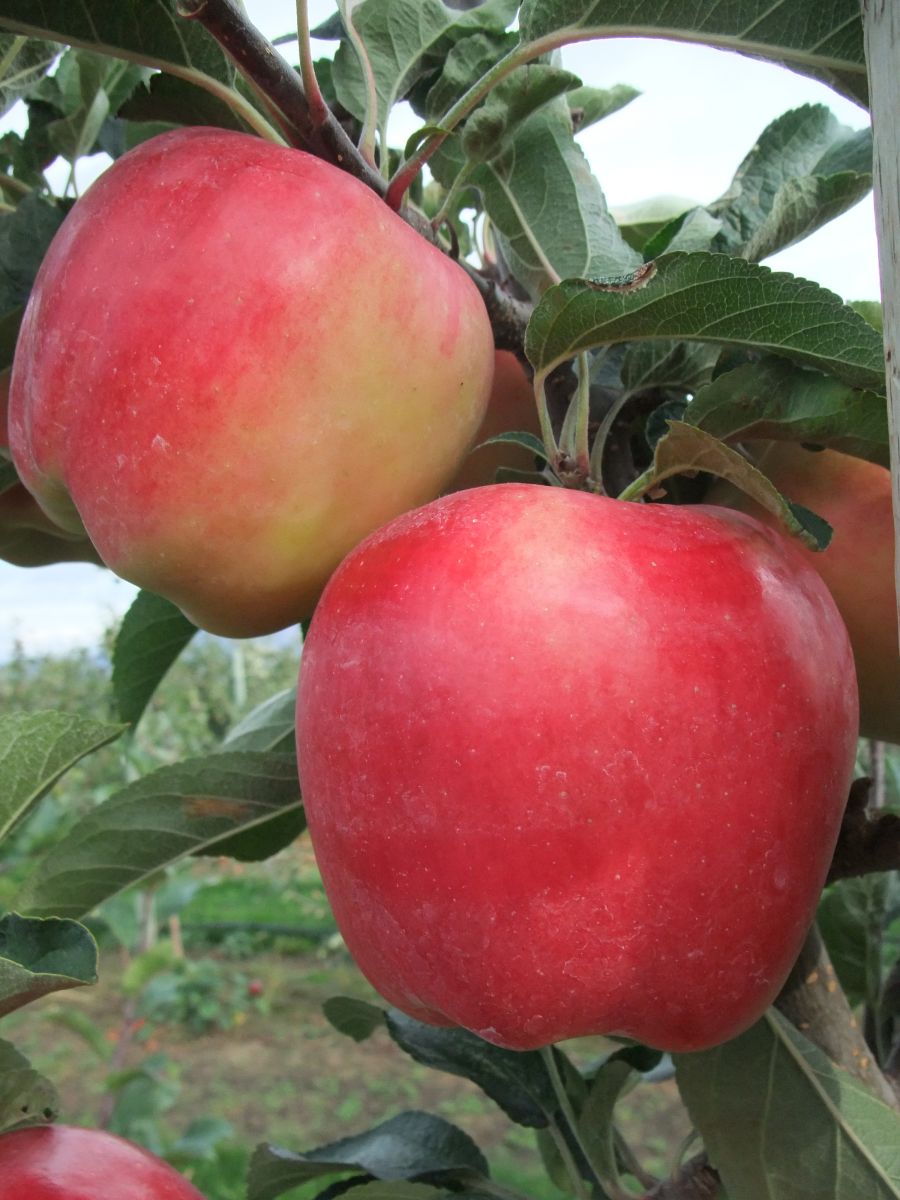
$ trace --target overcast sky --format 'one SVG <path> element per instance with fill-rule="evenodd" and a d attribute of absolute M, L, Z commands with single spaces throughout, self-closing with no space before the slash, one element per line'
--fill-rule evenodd
<path fill-rule="evenodd" d="M 707 203 L 724 191 L 740 161 L 765 126 L 784 111 L 805 103 L 824 103 L 846 124 L 858 129 L 867 123 L 867 113 L 818 83 L 769 64 L 702 47 L 659 41 L 618 39 L 579 44 L 564 51 L 564 65 L 593 86 L 629 83 L 643 93 L 632 105 L 586 131 L 581 142 L 612 206 L 629 204 L 659 194 L 674 194 Z M 67 564 L 27 571 L 0 564 L 0 657 L 5 656 L 16 637 L 34 652 L 80 644 L 95 645 L 103 628 L 129 605 L 135 590 L 99 568 Z M 848 299 L 878 298 L 877 256 L 871 198 L 804 242 L 770 260 L 768 265 L 813 279 Z M 270 38 L 295 29 L 294 0 L 245 0 L 250 16 Z M 400 145 L 417 125 L 414 115 L 400 112 L 393 139 Z M 311 23 L 316 24 L 335 10 L 333 0 L 310 0 Z M 329 53 L 328 43 L 315 46 L 317 55 Z"/>

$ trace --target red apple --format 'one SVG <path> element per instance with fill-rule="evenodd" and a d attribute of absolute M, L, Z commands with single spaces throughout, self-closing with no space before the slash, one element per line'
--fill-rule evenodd
<path fill-rule="evenodd" d="M 495 355 L 489 321 L 478 291 L 459 266 L 425 241 L 358 180 L 315 157 L 245 135 L 214 129 L 187 129 L 153 138 L 119 160 L 78 202 L 54 240 L 33 288 L 16 351 L 10 406 L 10 442 L 21 477 L 51 519 L 73 532 L 86 531 L 106 563 L 121 576 L 173 599 L 194 621 L 214 632 L 240 637 L 273 631 L 307 616 L 331 571 L 350 548 L 381 523 L 437 494 L 448 483 L 480 425 L 489 393 Z"/>
<path fill-rule="evenodd" d="M 580 1034 L 620 1034 L 672 1051 L 698 1050 L 734 1036 L 758 1018 L 783 984 L 812 918 L 839 829 L 855 756 L 857 701 L 851 652 L 843 622 L 819 576 L 790 544 L 751 518 L 722 509 L 631 504 L 560 489 L 508 484 L 453 494 L 394 521 L 358 546 L 335 573 L 314 615 L 300 671 L 297 736 L 301 781 L 313 843 L 338 926 L 363 972 L 391 1003 L 426 1022 L 458 1024 L 499 1045 L 522 1050 Z"/>
<path fill-rule="evenodd" d="M 201 1194 L 170 1165 L 134 1144 L 102 1130 L 62 1126 L 41 1126 L 17 1130 L 0 1136 L 0 1200 L 203 1200 Z"/>
<path fill-rule="evenodd" d="M 788 498 L 823 516 L 834 529 L 831 545 L 823 552 L 803 551 L 830 589 L 848 630 L 854 654 L 859 686 L 861 735 L 900 744 L 900 659 L 894 577 L 894 538 L 890 472 L 881 466 L 834 451 L 810 452 L 794 442 L 769 442 L 756 447 L 756 464 Z M 729 503 L 775 526 L 775 518 L 759 509 L 747 496 L 724 484 L 715 484 L 712 493 L 717 502 Z"/>
<path fill-rule="evenodd" d="M 452 491 L 493 483 L 499 469 L 506 468 L 524 471 L 535 470 L 534 455 L 523 447 L 510 443 L 481 444 L 500 434 L 512 431 L 526 431 L 540 437 L 540 427 L 536 402 L 532 383 L 516 356 L 509 351 L 497 351 L 495 358 L 493 384 L 485 417 L 475 439 L 475 447 L 464 460 L 460 469 L 447 490 Z"/>

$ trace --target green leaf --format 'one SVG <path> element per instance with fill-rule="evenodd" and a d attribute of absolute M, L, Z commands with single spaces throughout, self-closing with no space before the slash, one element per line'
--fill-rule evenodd
<path fill-rule="evenodd" d="M 25 918 L 13 913 L 0 918 L 0 1017 L 5 1015 L 49 993 L 95 983 L 97 979 L 97 948 L 91 933 L 75 921 L 52 918 L 45 920 Z"/>
<path fill-rule="evenodd" d="M 666 479 L 674 475 L 704 471 L 726 480 L 752 497 L 758 504 L 777 517 L 785 531 L 799 538 L 809 549 L 825 550 L 831 538 L 831 528 L 824 520 L 800 506 L 787 501 L 762 472 L 735 450 L 703 431 L 682 421 L 670 420 L 668 433 L 656 443 L 653 466 L 633 485 L 624 492 L 621 498 L 634 499 L 655 489 Z"/>
<path fill-rule="evenodd" d="M 846 879 L 831 885 L 824 893 L 819 905 L 817 920 L 840 983 L 852 1006 L 865 1002 L 873 1012 L 877 1011 L 881 998 L 885 962 L 891 963 L 900 957 L 900 928 L 891 929 L 892 918 L 900 911 L 900 879 L 896 872 L 884 872 L 858 878 Z"/>
<path fill-rule="evenodd" d="M 880 333 L 883 333 L 883 316 L 881 302 L 872 300 L 848 301 L 848 306 L 860 314 L 870 325 Z"/>
<path fill-rule="evenodd" d="M 0 313 L 10 317 L 21 310 L 28 298 L 38 269 L 53 237 L 64 219 L 66 208 L 33 193 L 22 200 L 13 211 L 0 217 Z M 11 355 L 4 355 L 0 368 L 11 362 Z"/>
<path fill-rule="evenodd" d="M 291 756 L 249 752 L 214 755 L 163 768 L 133 783 L 87 815 L 40 860 L 26 883 L 20 907 L 38 915 L 82 916 L 109 897 L 190 854 L 215 853 L 233 835 L 278 820 L 301 807 L 295 762 Z"/>
<path fill-rule="evenodd" d="M 198 81 L 201 76 L 231 88 L 235 78 L 235 70 L 219 46 L 198 23 L 176 17 L 173 0 L 103 0 L 99 3 L 76 3 L 70 0 L 4 0 L 0 14 L 0 28 L 122 58 Z"/>
<path fill-rule="evenodd" d="M 222 743 L 224 749 L 231 751 L 263 751 L 290 753 L 294 752 L 295 734 L 296 689 L 292 688 L 278 693 L 264 701 L 233 726 Z"/>
<path fill-rule="evenodd" d="M 261 132 L 270 127 L 257 108 L 236 88 L 236 69 L 218 44 L 198 22 L 179 18 L 175 11 L 175 0 L 106 0 L 74 3 L 70 0 L 42 0 L 38 6 L 34 0 L 4 0 L 0 13 L 0 29 L 63 43 L 163 71 L 198 85 L 229 105 L 254 129 Z"/>
<path fill-rule="evenodd" d="M 725 372 L 697 391 L 685 414 L 686 421 L 721 439 L 742 440 L 756 438 L 800 441 L 825 446 L 889 467 L 888 421 L 885 399 L 875 393 L 852 388 L 828 376 L 772 355 Z"/>
<path fill-rule="evenodd" d="M 0 797 L 0 839 L 9 832 L 75 763 L 120 736 L 125 726 L 107 724 L 60 712 L 47 711 L 32 713 L 16 713 L 0 717 L 0 774 L 4 784 L 3 793 Z"/>
<path fill-rule="evenodd" d="M 1 34 L 0 39 L 0 115 L 4 115 L 18 101 L 29 94 L 51 68 L 60 51 L 60 46 L 38 39 L 31 39 L 18 35 Z"/>
<path fill-rule="evenodd" d="M 872 186 L 872 175 L 856 175 L 850 172 L 825 178 L 816 176 L 787 181 L 779 190 L 770 213 L 766 220 L 757 230 L 745 248 L 744 256 L 753 262 L 765 258 L 798 242 L 846 211 L 868 194 Z"/>
<path fill-rule="evenodd" d="M 870 189 L 872 181 L 871 132 L 866 143 L 851 129 L 841 124 L 825 106 L 808 104 L 782 114 L 765 129 L 741 164 L 725 195 L 709 207 L 709 212 L 723 224 L 711 247 L 757 261 L 799 240 L 859 201 Z"/>
<path fill-rule="evenodd" d="M 388 1031 L 395 1042 L 416 1061 L 430 1068 L 468 1079 L 475 1083 L 516 1123 L 533 1128 L 546 1127 L 559 1106 L 545 1064 L 539 1051 L 516 1052 L 500 1048 L 461 1028 L 446 1028 L 427 1025 L 391 1008 L 386 1015 Z"/>
<path fill-rule="evenodd" d="M 0 495 L 21 482 L 13 462 L 3 457 L 0 451 Z"/>
<path fill-rule="evenodd" d="M 59 1113 L 59 1099 L 56 1090 L 49 1081 L 31 1067 L 28 1059 L 6 1041 L 0 1039 L 0 1134 L 14 1128 L 54 1120 Z"/>
<path fill-rule="evenodd" d="M 584 1105 L 578 1117 L 579 1136 L 589 1158 L 599 1175 L 601 1181 L 621 1193 L 621 1182 L 616 1150 L 615 1128 L 613 1123 L 614 1109 L 620 1097 L 639 1080 L 638 1072 L 624 1059 L 611 1057 L 601 1067 L 593 1079 Z"/>
<path fill-rule="evenodd" d="M 643 247 L 643 256 L 646 262 L 668 252 L 695 252 L 709 249 L 721 227 L 721 222 L 702 207 L 697 207 L 675 218 L 652 235 Z"/>
<path fill-rule="evenodd" d="M 163 677 L 198 630 L 171 601 L 147 591 L 140 591 L 124 618 L 114 644 L 112 683 L 116 705 L 120 719 L 132 725 L 136 725 Z"/>
<path fill-rule="evenodd" d="M 365 0 L 353 12 L 354 25 L 366 48 L 374 75 L 378 102 L 378 123 L 383 126 L 397 101 L 404 98 L 423 72 L 442 63 L 455 41 L 477 31 L 503 33 L 514 16 L 517 5 L 511 0 L 489 0 L 471 11 L 456 12 L 437 0 Z M 339 102 L 361 121 L 365 117 L 366 91 L 357 57 L 349 41 L 343 39 L 334 58 L 333 80 Z"/>
<path fill-rule="evenodd" d="M 58 116 L 44 125 L 42 132 L 52 152 L 73 164 L 79 157 L 93 152 L 104 124 L 140 83 L 149 78 L 149 71 L 145 68 L 83 50 L 69 49 L 62 57 L 54 76 L 43 84 L 38 97 L 55 110 Z"/>
<path fill-rule="evenodd" d="M 570 109 L 574 130 L 578 133 L 623 108 L 639 97 L 641 93 L 629 85 L 620 84 L 607 88 L 588 86 L 581 86 L 567 92 L 566 96 Z"/>
<path fill-rule="evenodd" d="M 511 444 L 520 446 L 543 460 L 547 461 L 547 452 L 542 441 L 535 435 L 527 431 L 509 431 L 493 436 L 473 448 L 476 450 L 482 447 L 494 444 Z"/>
<path fill-rule="evenodd" d="M 470 1182 L 489 1175 L 488 1164 L 480 1150 L 466 1133 L 438 1116 L 423 1112 L 404 1112 L 364 1133 L 329 1144 L 302 1155 L 266 1145 L 258 1147 L 252 1159 L 248 1179 L 248 1200 L 270 1200 L 309 1180 L 337 1173 L 364 1172 L 380 1180 L 414 1180 L 421 1176 L 439 1176 L 448 1181 Z"/>
<path fill-rule="evenodd" d="M 614 275 L 634 269 L 641 257 L 624 240 L 607 207 L 603 192 L 574 136 L 570 112 L 565 97 L 559 97 L 521 124 L 508 151 L 472 170 L 467 182 L 478 189 L 505 258 L 518 281 L 537 297 L 554 277 Z M 436 176 L 444 186 L 450 186 L 458 171 L 468 166 L 456 139 L 431 161 Z"/>
<path fill-rule="evenodd" d="M 170 125 L 197 126 L 213 126 L 239 131 L 247 128 L 228 105 L 216 96 L 188 81 L 168 74 L 160 73 L 151 77 L 145 86 L 137 89 L 118 111 L 119 117 L 132 122 L 161 122 Z"/>
<path fill-rule="evenodd" d="M 465 124 L 462 135 L 463 151 L 470 162 L 482 162 L 494 158 L 503 151 L 517 128 L 533 114 L 558 97 L 579 86 L 581 82 L 577 76 L 560 68 L 541 63 L 522 66 L 499 83 Z"/>
<path fill-rule="evenodd" d="M 857 0 L 773 0 L 736 0 L 728 5 L 711 0 L 671 0 L 663 4 L 656 0 L 524 0 L 520 12 L 520 30 L 523 41 L 543 40 L 543 50 L 577 41 L 605 37 L 655 37 L 693 41 L 768 59 L 826 82 L 843 94 L 865 104 L 868 93 L 861 17 Z"/>
<path fill-rule="evenodd" d="M 710 380 L 720 352 L 716 346 L 700 343 L 661 340 L 649 342 L 636 342 L 627 347 L 621 364 L 621 382 L 627 397 L 649 389 L 670 389 L 682 392 L 695 392 Z"/>
<path fill-rule="evenodd" d="M 518 44 L 518 36 L 514 33 L 477 31 L 459 39 L 450 49 L 441 65 L 440 72 L 426 93 L 422 114 L 428 122 L 435 122 L 506 53 Z"/>
<path fill-rule="evenodd" d="M 351 1038 L 358 1043 L 368 1039 L 376 1030 L 384 1026 L 385 1014 L 381 1008 L 368 1002 L 345 996 L 336 996 L 326 1000 L 323 1005 L 323 1013 L 331 1025 L 340 1033 Z"/>
<path fill-rule="evenodd" d="M 773 1009 L 743 1035 L 713 1050 L 675 1057 L 678 1085 L 690 1115 L 727 1190 L 729 1200 L 807 1200 L 812 1197 L 835 1200 L 895 1200 L 900 1193 L 900 1115 L 872 1095 L 864 1085 L 834 1064 Z"/>
<path fill-rule="evenodd" d="M 697 208 L 695 201 L 674 194 L 660 194 L 631 204 L 617 206 L 611 211 L 624 237 L 634 249 L 641 251 L 651 239 L 665 229 L 676 230 L 691 211 Z M 657 252 L 661 253 L 667 247 L 671 237 L 671 233 Z"/>
<path fill-rule="evenodd" d="M 869 324 L 832 293 L 813 283 L 726 255 L 699 252 L 694 254 L 667 254 L 620 283 L 570 279 L 548 290 L 531 317 L 526 336 L 526 354 L 541 375 L 580 352 L 619 341 L 678 338 L 779 353 L 801 364 L 827 372 L 851 386 L 884 391 L 883 341 Z"/>
<path fill-rule="evenodd" d="M 296 840 L 306 829 L 305 811 L 299 802 L 300 796 L 298 783 L 296 797 L 298 803 L 287 811 L 261 824 L 252 826 L 218 842 L 213 851 L 217 857 L 226 856 L 241 862 L 260 862 L 274 856 Z M 205 849 L 194 853 L 201 854 L 211 853 Z"/>

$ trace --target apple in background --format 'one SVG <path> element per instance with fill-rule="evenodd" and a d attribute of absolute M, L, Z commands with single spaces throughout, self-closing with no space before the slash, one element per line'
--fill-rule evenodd
<path fill-rule="evenodd" d="M 123 577 L 170 598 L 201 626 L 221 635 L 250 636 L 278 630 L 308 615 L 334 566 L 363 536 L 392 517 L 438 494 L 452 478 L 482 421 L 492 381 L 494 350 L 489 320 L 478 291 L 459 266 L 425 241 L 358 180 L 315 157 L 239 133 L 187 128 L 151 139 L 120 159 L 79 201 L 51 244 L 30 298 L 16 350 L 10 402 L 10 444 L 20 476 L 51 519 L 73 533 L 87 533 L 107 565 Z"/>
<path fill-rule="evenodd" d="M 101 560 L 85 535 L 74 535 L 62 529 L 49 519 L 32 496 L 23 485 L 17 483 L 0 493 L 0 558 L 15 566 L 28 567 L 42 566 L 64 561 L 82 561 L 100 564 Z M 0 371 L 0 466 L 9 458 L 8 447 L 7 414 L 10 371 Z"/>
<path fill-rule="evenodd" d="M 137 1145 L 102 1130 L 52 1125 L 25 1128 L 0 1135 L 0 1200 L 203 1200 L 202 1194 L 171 1166 Z"/>
<path fill-rule="evenodd" d="M 492 390 L 483 422 L 475 438 L 475 447 L 464 460 L 460 469 L 447 490 L 454 491 L 493 483 L 500 468 L 535 471 L 534 455 L 523 447 L 507 442 L 482 447 L 483 442 L 501 433 L 513 431 L 527 431 L 540 438 L 540 427 L 533 386 L 522 365 L 514 354 L 508 351 L 497 351 Z"/>
<path fill-rule="evenodd" d="M 399 518 L 359 545 L 334 574 L 313 617 L 300 668 L 297 739 L 301 783 L 313 844 L 337 923 L 360 968 L 388 1001 L 425 1022 L 461 1025 L 502 1046 L 521 1050 L 588 1033 L 620 1034 L 672 1051 L 698 1050 L 735 1036 L 759 1017 L 783 984 L 812 919 L 836 841 L 853 768 L 858 714 L 852 656 L 844 625 L 822 580 L 794 546 L 750 517 L 723 509 L 632 504 L 550 487 L 507 484 L 456 493 Z"/>
<path fill-rule="evenodd" d="M 847 627 L 854 653 L 859 686 L 861 735 L 900 744 L 900 659 L 894 577 L 894 540 L 890 473 L 885 467 L 834 451 L 808 451 L 795 442 L 751 443 L 755 463 L 789 499 L 823 516 L 834 527 L 832 542 L 824 552 L 802 551 L 828 586 Z M 730 485 L 714 483 L 708 498 L 746 511 L 775 526 L 775 519 Z"/>

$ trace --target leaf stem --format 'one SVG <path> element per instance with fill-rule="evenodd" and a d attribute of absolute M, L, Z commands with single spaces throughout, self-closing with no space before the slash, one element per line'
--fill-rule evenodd
<path fill-rule="evenodd" d="M 590 398 L 590 371 L 587 353 L 580 353 L 578 357 L 578 385 L 565 416 L 560 438 L 560 453 L 573 460 L 578 470 L 587 478 L 590 474 L 589 433 Z"/>
<path fill-rule="evenodd" d="M 548 463 L 555 472 L 560 455 L 560 451 L 555 438 L 550 417 L 546 389 L 546 373 L 536 373 L 534 379 L 534 389 L 542 440 L 544 444 Z"/>
<path fill-rule="evenodd" d="M 581 1137 L 577 1120 L 556 1060 L 555 1048 L 551 1045 L 540 1048 L 540 1054 L 543 1059 L 561 1112 L 574 1142 L 581 1154 L 599 1188 L 600 1177 L 588 1153 Z M 572 1179 L 573 1186 L 579 1199 L 587 1198 L 590 1194 L 562 1130 L 552 1119 L 549 1128 Z"/>
<path fill-rule="evenodd" d="M 597 431 L 590 453 L 590 477 L 598 482 L 602 481 L 602 470 L 605 447 L 612 427 L 621 410 L 631 397 L 630 393 L 626 391 L 615 399 L 604 416 Z"/>
<path fill-rule="evenodd" d="M 406 192 L 421 170 L 444 141 L 497 84 L 509 75 L 512 71 L 560 44 L 558 34 L 521 44 L 506 54 L 452 106 L 436 123 L 440 130 L 425 140 L 410 157 L 400 164 L 389 184 L 386 197 L 387 202 L 395 211 L 399 210 Z"/>
<path fill-rule="evenodd" d="M 17 196 L 22 197 L 30 194 L 33 189 L 22 181 L 0 172 L 0 191 L 5 191 Z"/>
<path fill-rule="evenodd" d="M 374 168 L 376 164 L 375 153 L 376 130 L 378 125 L 378 99 L 376 83 L 373 68 L 364 42 L 353 21 L 353 0 L 339 0 L 339 10 L 346 31 L 357 57 L 364 79 L 366 95 L 366 102 L 364 119 L 358 142 L 359 151 L 366 160 Z M 381 142 L 383 161 L 387 163 L 387 141 L 383 137 Z"/>
<path fill-rule="evenodd" d="M 303 84 L 303 88 L 311 120 L 315 126 L 321 127 L 327 122 L 329 111 L 318 82 L 312 57 L 308 8 L 308 0 L 296 0 L 297 29 L 301 76 Z"/>

